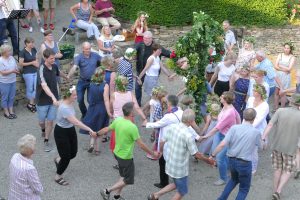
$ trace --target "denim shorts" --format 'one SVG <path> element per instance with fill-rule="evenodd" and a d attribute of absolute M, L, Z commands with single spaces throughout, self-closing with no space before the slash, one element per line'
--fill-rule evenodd
<path fill-rule="evenodd" d="M 173 178 L 174 182 L 176 186 L 176 188 L 178 192 L 182 196 L 186 195 L 188 192 L 188 176 L 180 178 Z"/>
<path fill-rule="evenodd" d="M 37 108 L 38 118 L 40 122 L 44 122 L 46 120 L 50 121 L 54 121 L 56 119 L 56 115 L 57 107 L 53 105 L 46 105 L 44 106 L 37 106 Z"/>

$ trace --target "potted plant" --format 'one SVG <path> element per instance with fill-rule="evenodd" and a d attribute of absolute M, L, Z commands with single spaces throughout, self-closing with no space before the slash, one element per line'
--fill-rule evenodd
<path fill-rule="evenodd" d="M 62 58 L 60 58 L 60 60 L 71 59 L 73 59 L 75 51 L 75 46 L 73 44 L 65 43 L 66 44 L 59 45 L 59 48 L 62 54 L 63 54 Z"/>

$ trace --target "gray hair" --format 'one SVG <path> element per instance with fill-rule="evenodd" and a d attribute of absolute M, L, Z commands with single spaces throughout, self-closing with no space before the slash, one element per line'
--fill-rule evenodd
<path fill-rule="evenodd" d="M 34 136 L 30 134 L 26 134 L 26 135 L 22 137 L 18 140 L 17 145 L 19 149 L 19 151 L 22 155 L 29 156 L 30 151 L 33 151 L 35 148 L 36 143 L 36 139 L 35 136 Z"/>
<path fill-rule="evenodd" d="M 86 41 L 82 43 L 82 48 L 86 46 L 87 46 L 91 47 L 91 43 L 90 43 Z"/>
<path fill-rule="evenodd" d="M 224 20 L 223 23 L 225 23 L 229 25 L 230 25 L 230 24 L 229 20 Z"/>
<path fill-rule="evenodd" d="M 195 112 L 191 109 L 187 109 L 185 110 L 184 111 L 182 117 L 182 122 L 185 123 L 193 122 L 195 119 Z"/>
<path fill-rule="evenodd" d="M 12 50 L 12 47 L 11 46 L 7 44 L 3 44 L 0 48 L 0 54 L 3 55 L 4 53 Z"/>
<path fill-rule="evenodd" d="M 145 31 L 143 35 L 149 37 L 151 37 L 152 39 L 153 35 L 152 32 L 148 31 Z"/>
<path fill-rule="evenodd" d="M 266 56 L 265 52 L 263 50 L 259 50 L 256 52 L 256 56 L 257 55 L 261 57 L 265 58 Z"/>
<path fill-rule="evenodd" d="M 255 109 L 251 108 L 249 108 L 243 111 L 243 117 L 245 121 L 254 121 L 255 118 L 257 113 Z"/>

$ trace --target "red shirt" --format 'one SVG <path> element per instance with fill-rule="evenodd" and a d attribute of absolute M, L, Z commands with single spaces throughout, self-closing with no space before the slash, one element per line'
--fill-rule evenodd
<path fill-rule="evenodd" d="M 110 0 L 105 1 L 99 0 L 97 0 L 96 4 L 95 5 L 95 10 L 98 11 L 96 10 L 101 10 L 107 8 L 113 7 L 113 6 Z M 107 18 L 111 17 L 111 13 L 109 12 L 104 12 L 101 14 L 96 16 L 98 17 L 102 17 Z"/>

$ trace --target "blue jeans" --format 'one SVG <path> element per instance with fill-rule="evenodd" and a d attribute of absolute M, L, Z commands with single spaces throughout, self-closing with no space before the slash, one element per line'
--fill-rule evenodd
<path fill-rule="evenodd" d="M 86 115 L 87 109 L 87 108 L 84 101 L 84 97 L 86 90 L 87 92 L 90 84 L 90 81 L 86 81 L 81 79 L 79 79 L 77 85 L 77 98 L 79 106 L 79 108 L 82 114 L 82 118 L 83 117 Z"/>
<path fill-rule="evenodd" d="M 276 87 L 274 86 L 272 87 L 270 87 L 269 90 L 269 98 L 272 96 L 275 91 Z"/>
<path fill-rule="evenodd" d="M 35 99 L 36 91 L 37 75 L 37 73 L 31 73 L 27 74 L 23 74 L 24 82 L 25 80 L 26 90 L 26 96 L 28 100 L 32 100 Z"/>
<path fill-rule="evenodd" d="M 216 155 L 216 159 L 219 172 L 220 178 L 221 179 L 226 182 L 228 178 L 227 176 L 228 164 L 228 159 L 226 154 L 227 152 L 227 146 L 226 146 Z M 218 132 L 217 132 L 214 137 L 213 141 L 212 150 L 214 150 L 221 142 L 224 138 L 225 137 L 222 133 Z"/>
<path fill-rule="evenodd" d="M 226 200 L 229 196 L 231 192 L 236 186 L 238 183 L 239 185 L 239 191 L 237 195 L 236 200 L 245 200 L 250 189 L 252 174 L 252 165 L 251 161 L 244 161 L 234 158 L 229 158 L 229 165 L 231 173 L 231 178 L 225 187 L 224 190 L 218 200 Z"/>
<path fill-rule="evenodd" d="M 39 122 L 40 122 L 44 123 L 46 120 L 49 121 L 54 121 L 56 118 L 57 108 L 56 106 L 51 104 L 52 105 L 49 105 L 37 106 L 37 111 Z"/>
<path fill-rule="evenodd" d="M 1 101 L 1 107 L 6 109 L 14 107 L 13 106 L 14 100 L 16 92 L 16 82 L 12 82 L 14 83 L 0 83 L 0 87 Z"/>
<path fill-rule="evenodd" d="M 18 45 L 17 31 L 16 30 L 13 19 L 8 19 L 2 18 L 4 19 L 0 19 L 0 46 L 5 42 L 3 41 L 8 40 L 8 37 L 6 33 L 6 31 L 7 29 L 11 38 L 13 48 L 13 52 L 16 53 L 18 53 L 19 52 Z"/>
<path fill-rule="evenodd" d="M 176 186 L 176 188 L 178 192 L 182 197 L 188 193 L 188 176 L 184 176 L 186 177 L 178 178 L 173 178 L 174 182 L 174 183 Z"/>

